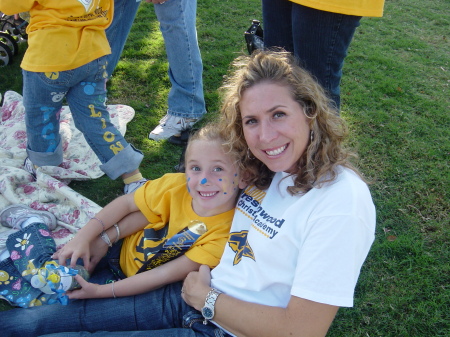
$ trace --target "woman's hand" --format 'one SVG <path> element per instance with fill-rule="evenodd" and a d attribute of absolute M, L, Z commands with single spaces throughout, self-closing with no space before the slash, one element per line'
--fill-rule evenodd
<path fill-rule="evenodd" d="M 187 276 L 183 284 L 182 292 L 181 296 L 186 303 L 191 306 L 198 310 L 201 310 L 205 303 L 206 296 L 211 289 L 210 285 L 211 279 L 210 268 L 206 265 L 201 265 L 198 272 L 190 272 Z"/>
<path fill-rule="evenodd" d="M 100 285 L 92 283 L 91 283 L 85 280 L 79 275 L 75 275 L 74 278 L 75 276 L 76 281 L 80 284 L 81 288 L 76 290 L 69 291 L 67 292 L 67 296 L 71 299 L 77 299 L 96 298 L 100 297 L 99 290 L 100 292 Z"/>

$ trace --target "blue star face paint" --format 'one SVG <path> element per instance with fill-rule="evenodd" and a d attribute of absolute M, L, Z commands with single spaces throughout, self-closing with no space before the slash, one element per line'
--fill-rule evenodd
<path fill-rule="evenodd" d="M 203 178 L 200 183 L 201 184 L 203 185 L 207 183 L 207 179 L 205 178 Z"/>

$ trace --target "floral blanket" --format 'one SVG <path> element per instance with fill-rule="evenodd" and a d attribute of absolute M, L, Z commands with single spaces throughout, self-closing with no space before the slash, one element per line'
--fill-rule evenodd
<path fill-rule="evenodd" d="M 70 110 L 66 105 L 62 108 L 61 113 L 60 132 L 63 140 L 64 160 L 60 167 L 54 167 L 46 166 L 38 168 L 36 181 L 28 172 L 23 169 L 23 164 L 26 157 L 26 135 L 24 117 L 24 109 L 21 95 L 12 91 L 8 91 L 4 94 L 2 106 L 0 108 L 0 210 L 11 204 L 23 204 L 38 210 L 45 210 L 53 213 L 58 221 L 58 226 L 51 234 L 59 247 L 68 241 L 76 231 L 80 228 L 96 213 L 100 210 L 100 206 L 71 189 L 67 184 L 72 180 L 85 180 L 99 178 L 103 173 L 99 168 L 101 163 L 88 145 L 80 131 L 75 128 Z M 107 108 L 110 113 L 111 121 L 125 135 L 126 125 L 134 116 L 134 109 L 124 105 L 109 105 Z M 11 229 L 0 226 L 0 252 L 5 246 L 5 241 Z"/>

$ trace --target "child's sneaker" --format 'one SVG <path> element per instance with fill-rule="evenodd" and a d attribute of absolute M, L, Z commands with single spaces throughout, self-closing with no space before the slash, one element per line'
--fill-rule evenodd
<path fill-rule="evenodd" d="M 139 180 L 125 185 L 124 188 L 124 192 L 125 194 L 129 194 L 133 192 L 143 185 L 147 182 L 147 179 L 144 178 L 144 179 Z"/>
<path fill-rule="evenodd" d="M 189 129 L 197 122 L 198 118 L 186 118 L 174 116 L 167 113 L 159 122 L 159 124 L 149 135 L 149 139 L 156 140 L 157 141 L 170 138 L 172 136 L 181 136 L 181 132 Z"/>
<path fill-rule="evenodd" d="M 35 210 L 27 206 L 18 204 L 19 205 L 12 205 L 7 207 L 0 212 L 0 224 L 5 227 L 9 227 L 15 229 L 21 229 L 21 224 L 25 221 L 31 217 L 37 217 L 51 230 L 55 229 L 57 225 L 57 221 L 55 216 L 51 213 L 47 211 L 41 211 Z"/>
<path fill-rule="evenodd" d="M 28 172 L 36 179 L 36 170 L 37 166 L 35 166 L 29 158 L 30 157 L 27 157 L 24 162 L 24 170 L 26 170 Z"/>

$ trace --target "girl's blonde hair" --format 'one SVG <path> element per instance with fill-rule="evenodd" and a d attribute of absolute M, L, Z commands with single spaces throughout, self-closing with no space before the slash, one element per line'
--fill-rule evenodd
<path fill-rule="evenodd" d="M 223 149 L 226 155 L 231 156 L 233 163 L 240 168 L 240 156 L 238 151 L 234 148 L 229 145 L 231 141 L 225 130 L 219 127 L 218 123 L 214 122 L 210 122 L 191 134 L 189 137 L 188 143 L 185 152 L 185 160 L 187 159 L 191 146 L 195 141 L 202 140 L 210 142 L 217 142 Z"/>
<path fill-rule="evenodd" d="M 291 54 L 283 51 L 265 50 L 254 53 L 250 56 L 239 57 L 234 63 L 235 71 L 225 82 L 221 89 L 223 100 L 220 123 L 229 140 L 229 146 L 239 152 L 242 167 L 246 168 L 246 179 L 248 183 L 254 184 L 262 190 L 269 186 L 274 174 L 267 166 L 251 155 L 244 137 L 240 107 L 240 102 L 246 90 L 262 82 L 278 84 L 289 88 L 293 99 L 299 103 L 308 119 L 311 132 L 311 138 L 306 150 L 297 161 L 297 172 L 292 173 L 295 177 L 294 186 L 289 186 L 288 191 L 292 194 L 303 194 L 315 187 L 321 187 L 324 183 L 333 181 L 338 174 L 337 170 L 338 166 L 347 167 L 359 173 L 348 160 L 353 154 L 343 147 L 343 142 L 347 135 L 347 127 L 320 85 L 316 82 L 308 72 L 299 66 Z"/>

